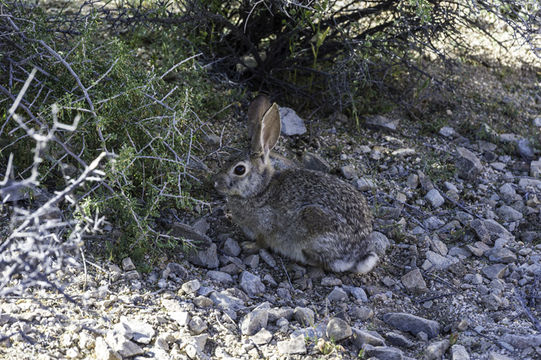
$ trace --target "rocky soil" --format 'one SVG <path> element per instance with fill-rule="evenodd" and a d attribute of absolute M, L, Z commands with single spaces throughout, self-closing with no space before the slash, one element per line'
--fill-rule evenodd
<path fill-rule="evenodd" d="M 212 245 L 187 257 L 182 255 L 145 275 L 138 272 L 129 257 L 122 264 L 89 264 L 87 272 L 68 270 L 62 274 L 69 284 L 65 291 L 74 301 L 52 291 L 36 290 L 31 295 L 0 300 L 0 334 L 13 335 L 0 344 L 0 355 L 7 359 L 306 359 L 365 358 L 382 359 L 537 359 L 541 357 L 541 177 L 541 164 L 535 149 L 520 136 L 494 133 L 491 141 L 467 139 L 451 127 L 440 128 L 439 135 L 420 140 L 400 129 L 400 122 L 379 117 L 367 120 L 371 129 L 365 130 L 361 142 L 331 127 L 317 136 L 321 158 L 331 160 L 333 165 L 318 162 L 351 182 L 368 197 L 376 216 L 375 229 L 392 244 L 385 258 L 373 273 L 365 276 L 329 273 L 292 263 L 245 240 L 227 220 L 219 206 L 213 213 L 196 220 L 192 228 L 211 237 Z M 501 151 L 502 143 L 515 142 L 512 155 Z M 280 149 L 293 148 L 295 139 L 286 138 Z M 539 117 L 531 123 L 539 131 Z"/>
<path fill-rule="evenodd" d="M 25 296 L 0 299 L 0 334 L 10 336 L 0 343 L 0 359 L 296 359 L 491 359 L 541 359 L 541 154 L 531 135 L 541 132 L 541 116 L 533 114 L 521 118 L 524 134 L 498 132 L 485 122 L 477 121 L 475 131 L 452 124 L 438 128 L 434 133 L 425 134 L 418 124 L 393 115 L 365 119 L 361 133 L 347 129 L 348 119 L 337 113 L 331 122 L 309 123 L 310 133 L 283 137 L 277 150 L 291 157 L 308 149 L 312 154 L 300 160 L 348 180 L 364 193 L 374 210 L 376 236 L 387 237 L 391 245 L 379 266 L 367 276 L 330 273 L 291 262 L 247 241 L 225 217 L 222 200 L 216 199 L 211 213 L 196 219 L 183 219 L 195 231 L 213 240 L 204 250 L 187 255 L 172 253 L 162 265 L 143 275 L 128 257 L 119 266 L 99 260 L 87 262 L 87 269 L 68 269 L 58 275 L 66 281 L 65 296 L 53 290 L 33 289 Z M 239 123 L 224 120 L 225 133 L 239 135 Z M 187 228 L 170 223 L 173 232 Z M 211 147 L 221 139 L 208 138 Z M 541 99 L 531 99 L 537 105 Z"/>

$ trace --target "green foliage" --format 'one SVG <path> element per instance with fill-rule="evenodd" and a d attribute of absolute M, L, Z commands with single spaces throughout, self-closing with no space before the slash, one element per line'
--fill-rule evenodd
<path fill-rule="evenodd" d="M 37 79 L 46 86 L 48 98 L 40 98 L 39 89 L 31 88 L 24 97 L 31 99 L 36 97 L 38 107 L 34 112 L 47 128 L 51 126 L 50 105 L 55 102 L 60 106 L 59 121 L 70 124 L 77 113 L 82 117 L 76 132 L 59 134 L 59 142 L 50 144 L 43 168 L 50 169 L 41 183 L 56 184 L 64 166 L 71 166 L 79 170 L 82 164 L 73 156 L 67 156 L 63 144 L 83 161 L 89 164 L 103 148 L 110 153 L 110 161 L 106 167 L 106 185 L 76 196 L 86 195 L 79 216 L 89 216 L 98 210 L 117 230 L 107 246 L 108 256 L 115 260 L 128 256 L 140 264 L 152 262 L 157 255 L 180 245 L 171 238 L 160 234 L 155 222 L 164 208 L 175 208 L 184 212 L 192 211 L 194 203 L 194 187 L 186 174 L 193 175 L 187 164 L 198 150 L 198 131 L 201 120 L 223 108 L 235 93 L 210 81 L 205 72 L 192 60 L 181 62 L 193 55 L 189 48 L 173 44 L 171 40 L 175 35 L 169 30 L 141 26 L 119 36 L 103 32 L 100 18 L 90 18 L 85 27 L 78 28 L 78 34 L 65 40 L 54 36 L 47 28 L 47 15 L 37 8 L 27 14 L 26 22 L 20 24 L 28 38 L 37 40 L 30 45 L 36 55 L 46 52 L 38 40 L 44 40 L 69 66 L 51 56 L 44 57 L 29 66 L 37 65 L 47 73 L 38 75 Z M 2 154 L 14 153 L 19 169 L 25 169 L 32 163 L 31 149 L 33 144 L 13 122 L 8 122 L 4 133 L 11 134 L 1 139 Z M 20 90 L 16 84 L 9 90 L 16 94 Z M 0 117 L 7 118 L 3 108 Z M 22 51 L 19 56 L 29 56 Z"/>

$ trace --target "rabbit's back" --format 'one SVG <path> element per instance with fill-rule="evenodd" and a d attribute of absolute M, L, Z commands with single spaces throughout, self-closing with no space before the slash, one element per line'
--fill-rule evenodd
<path fill-rule="evenodd" d="M 304 221 L 319 220 L 318 212 L 304 209 L 319 209 L 321 214 L 329 219 L 322 224 L 318 223 L 309 224 L 315 230 L 327 224 L 332 226 L 332 230 L 358 234 L 360 237 L 368 235 L 372 229 L 372 215 L 363 195 L 349 184 L 336 177 L 325 173 L 304 169 L 288 169 L 280 172 L 275 175 L 268 189 L 268 200 L 272 207 L 281 211 L 285 218 L 290 218 L 296 214 L 305 214 Z"/>

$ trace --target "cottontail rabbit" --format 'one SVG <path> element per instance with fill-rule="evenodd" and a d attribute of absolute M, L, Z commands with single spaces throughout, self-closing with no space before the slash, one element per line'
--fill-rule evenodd
<path fill-rule="evenodd" d="M 296 261 L 338 272 L 349 271 L 360 273 L 366 273 L 373 269 L 379 258 L 376 252 L 378 247 L 368 235 L 372 232 L 372 217 L 364 197 L 349 184 L 328 174 L 291 166 L 276 172 L 270 157 L 271 151 L 277 142 L 280 134 L 280 117 L 277 104 L 273 104 L 262 115 L 262 120 L 253 126 L 251 146 L 249 150 L 231 163 L 224 171 L 217 175 L 214 185 L 218 192 L 226 196 L 233 221 L 240 226 L 246 235 L 260 244 Z"/>

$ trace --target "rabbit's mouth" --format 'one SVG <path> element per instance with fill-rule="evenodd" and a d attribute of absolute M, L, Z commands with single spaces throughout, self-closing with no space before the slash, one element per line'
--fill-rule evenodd
<path fill-rule="evenodd" d="M 217 192 L 221 195 L 224 196 L 231 195 L 231 186 L 228 181 L 227 177 L 218 175 L 214 180 L 214 187 Z"/>

